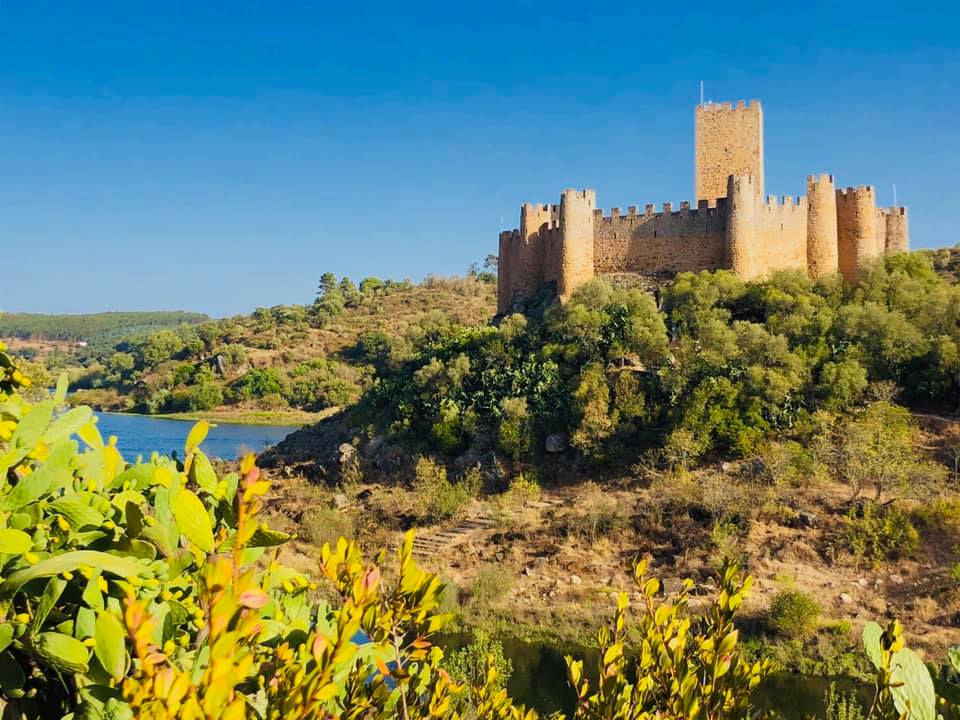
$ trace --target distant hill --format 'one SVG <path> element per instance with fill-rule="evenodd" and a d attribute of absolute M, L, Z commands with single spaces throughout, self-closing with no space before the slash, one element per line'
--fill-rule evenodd
<path fill-rule="evenodd" d="M 0 337 L 14 337 L 26 340 L 63 341 L 85 341 L 92 344 L 106 340 L 122 338 L 186 324 L 198 324 L 211 319 L 205 314 L 180 311 L 158 311 L 154 312 L 112 312 L 81 314 L 0 313 Z"/>

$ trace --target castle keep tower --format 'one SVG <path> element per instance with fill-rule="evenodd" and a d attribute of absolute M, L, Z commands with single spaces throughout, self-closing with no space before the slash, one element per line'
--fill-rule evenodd
<path fill-rule="evenodd" d="M 695 112 L 695 202 L 664 203 L 659 213 L 653 204 L 628 206 L 624 215 L 617 206 L 607 214 L 596 206 L 595 191 L 564 189 L 559 204 L 523 204 L 519 229 L 501 232 L 498 272 L 498 314 L 520 311 L 543 288 L 554 289 L 561 302 L 567 300 L 578 286 L 599 275 L 627 274 L 654 275 L 654 282 L 675 273 L 728 268 L 745 280 L 761 279 L 779 270 L 805 271 L 815 278 L 839 272 L 851 283 L 881 255 L 909 251 L 908 211 L 904 207 L 876 208 L 876 195 L 872 186 L 836 190 L 833 175 L 807 176 L 806 196 L 764 196 L 763 116 L 759 100 L 748 103 L 699 105 Z"/>
<path fill-rule="evenodd" d="M 695 198 L 712 200 L 726 196 L 728 176 L 752 175 L 758 197 L 763 197 L 764 191 L 763 117 L 760 101 L 752 100 L 749 105 L 740 100 L 734 107 L 727 103 L 698 105 L 695 112 Z"/>

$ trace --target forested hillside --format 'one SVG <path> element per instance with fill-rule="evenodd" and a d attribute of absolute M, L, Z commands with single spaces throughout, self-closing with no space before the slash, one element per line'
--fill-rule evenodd
<path fill-rule="evenodd" d="M 174 327 L 184 324 L 196 324 L 211 319 L 206 314 L 178 311 L 157 311 L 153 312 L 110 312 L 87 314 L 64 314 L 0 313 L 0 337 L 13 337 L 21 339 L 79 341 L 94 343 L 112 338 L 116 341 L 122 337 L 145 333 L 167 327 Z"/>
<path fill-rule="evenodd" d="M 419 284 L 367 278 L 357 285 L 351 279 L 324 275 L 313 304 L 259 308 L 251 314 L 168 329 L 126 339 L 90 354 L 81 367 L 73 368 L 73 385 L 81 389 L 75 400 L 113 409 L 131 409 L 151 413 L 199 412 L 217 409 L 244 418 L 272 416 L 276 418 L 307 419 L 306 414 L 355 401 L 372 384 L 377 369 L 385 362 L 397 363 L 411 356 L 424 339 L 444 336 L 453 326 L 488 323 L 495 309 L 495 285 L 492 274 L 475 272 L 463 278 L 429 278 Z"/>

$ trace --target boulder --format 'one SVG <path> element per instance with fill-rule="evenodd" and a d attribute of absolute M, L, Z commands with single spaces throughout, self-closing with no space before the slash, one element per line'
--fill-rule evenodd
<path fill-rule="evenodd" d="M 570 583 L 574 585 L 580 585 L 582 582 L 582 580 L 578 575 L 574 574 L 570 576 Z"/>
<path fill-rule="evenodd" d="M 545 442 L 545 448 L 546 452 L 555 454 L 563 452 L 566 444 L 563 436 L 558 434 L 551 434 L 546 437 Z"/>

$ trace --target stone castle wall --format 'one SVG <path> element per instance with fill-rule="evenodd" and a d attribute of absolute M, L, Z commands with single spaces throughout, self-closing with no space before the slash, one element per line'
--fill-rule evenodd
<path fill-rule="evenodd" d="M 877 228 L 877 218 L 874 187 L 869 186 L 861 186 L 857 188 L 850 187 L 836 191 L 838 264 L 839 272 L 850 282 L 855 281 L 862 270 L 872 264 L 879 255 Z"/>
<path fill-rule="evenodd" d="M 613 208 L 609 216 L 604 216 L 602 210 L 596 210 L 594 217 L 594 274 L 605 274 L 623 272 L 644 272 L 654 269 L 678 272 L 702 270 L 722 266 L 724 258 L 725 213 L 722 207 L 710 206 L 704 199 L 693 209 L 688 202 L 681 203 L 679 211 L 673 210 L 671 203 L 664 203 L 662 212 L 654 212 L 654 205 L 647 205 L 643 213 L 638 213 L 635 206 L 628 207 L 626 215 L 620 215 L 620 208 Z"/>

